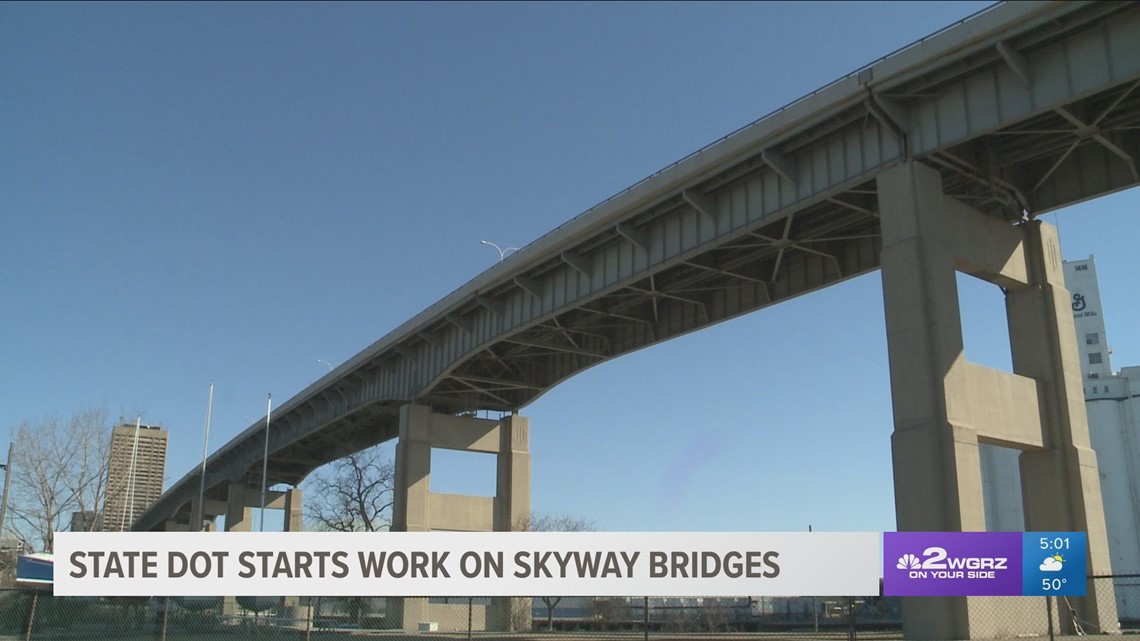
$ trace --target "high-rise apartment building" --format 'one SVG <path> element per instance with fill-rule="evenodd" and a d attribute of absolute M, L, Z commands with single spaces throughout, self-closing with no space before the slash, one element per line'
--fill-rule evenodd
<path fill-rule="evenodd" d="M 131 522 L 161 496 L 163 489 L 167 446 L 169 433 L 161 427 L 143 425 L 123 424 L 113 428 L 109 459 L 106 498 L 102 521 L 103 531 L 125 531 L 130 529 Z"/>

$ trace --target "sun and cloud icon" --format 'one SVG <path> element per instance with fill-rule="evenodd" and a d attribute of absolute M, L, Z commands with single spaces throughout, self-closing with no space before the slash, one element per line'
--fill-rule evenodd
<path fill-rule="evenodd" d="M 899 558 L 895 568 L 903 570 L 912 569 L 917 569 L 920 565 L 919 559 L 914 555 L 908 553 Z"/>
<path fill-rule="evenodd" d="M 1052 556 L 1046 557 L 1039 567 L 1039 570 L 1049 572 L 1057 572 L 1062 570 L 1064 562 L 1062 555 L 1057 554 Z"/>

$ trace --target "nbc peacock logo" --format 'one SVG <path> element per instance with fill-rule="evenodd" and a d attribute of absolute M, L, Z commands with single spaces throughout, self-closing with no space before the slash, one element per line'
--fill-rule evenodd
<path fill-rule="evenodd" d="M 914 554 L 906 553 L 897 560 L 896 568 L 902 570 L 908 570 L 920 568 L 920 561 Z"/>

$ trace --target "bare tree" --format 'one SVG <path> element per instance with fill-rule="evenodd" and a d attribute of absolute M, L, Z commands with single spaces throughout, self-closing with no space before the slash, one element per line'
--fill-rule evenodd
<path fill-rule="evenodd" d="M 344 532 L 372 532 L 389 530 L 395 487 L 394 462 L 386 456 L 381 444 L 334 461 L 316 472 L 307 481 L 307 518 L 317 529 Z M 350 619 L 360 626 L 371 599 L 362 597 L 349 597 L 346 601 Z"/>
<path fill-rule="evenodd" d="M 595 531 L 596 522 L 580 517 L 559 513 L 532 513 L 530 517 L 515 523 L 514 529 L 518 531 L 553 532 L 574 532 Z M 539 597 L 547 609 L 547 624 L 548 630 L 553 631 L 553 612 L 563 597 Z"/>
<path fill-rule="evenodd" d="M 309 497 L 307 508 L 308 517 L 318 529 L 347 532 L 387 530 L 391 523 L 391 513 L 394 497 L 394 463 L 382 457 L 382 447 L 376 446 L 350 455 L 333 462 L 310 477 L 306 493 Z"/>
<path fill-rule="evenodd" d="M 27 547 L 50 552 L 53 548 L 55 531 L 69 529 L 72 512 L 86 515 L 79 520 L 89 528 L 93 528 L 99 519 L 86 517 L 96 513 L 102 507 L 105 497 L 111 433 L 108 412 L 105 408 L 92 408 L 78 412 L 67 420 L 51 417 L 37 422 L 25 421 L 18 426 L 14 435 L 12 487 L 9 510 L 11 530 Z"/>
<path fill-rule="evenodd" d="M 579 532 L 594 531 L 596 527 L 596 522 L 585 518 L 561 513 L 532 513 L 528 519 L 524 519 L 516 523 L 516 530 L 540 532 Z"/>

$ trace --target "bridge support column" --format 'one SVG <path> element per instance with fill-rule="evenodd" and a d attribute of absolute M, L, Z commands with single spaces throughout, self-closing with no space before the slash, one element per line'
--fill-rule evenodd
<path fill-rule="evenodd" d="M 285 491 L 284 496 L 284 508 L 285 514 L 283 531 L 288 532 L 300 532 L 303 528 L 303 491 L 298 488 L 293 488 Z"/>
<path fill-rule="evenodd" d="M 224 532 L 250 532 L 252 528 L 252 507 L 259 504 L 257 491 L 237 483 L 229 485 L 224 527 Z M 222 606 L 222 615 L 228 617 L 235 617 L 238 612 L 238 605 L 234 596 L 224 596 Z"/>
<path fill-rule="evenodd" d="M 258 504 L 256 494 L 251 488 L 232 483 L 229 487 L 224 532 L 249 532 L 252 528 L 252 507 Z"/>
<path fill-rule="evenodd" d="M 199 499 L 196 497 L 191 500 L 190 531 L 217 531 L 217 517 L 227 512 L 229 506 L 228 501 L 223 501 L 207 499 L 200 506 Z"/>
<path fill-rule="evenodd" d="M 1031 287 L 1009 292 L 1006 299 L 1014 372 L 1038 380 L 1042 391 L 1043 450 L 1021 452 L 1019 459 L 1027 531 L 1086 531 L 1089 542 L 1088 574 L 1093 576 L 1111 574 L 1111 567 L 1097 459 L 1091 445 L 1083 393 L 1082 372 L 1069 293 L 1064 285 L 1059 239 L 1055 228 L 1037 221 L 1024 226 Z M 1071 599 L 1077 614 L 1093 631 L 1120 632 L 1115 597 L 1110 591 L 1097 592 L 1095 582 L 1088 581 L 1086 597 Z M 1064 617 L 1063 633 L 1076 634 L 1070 617 Z"/>
<path fill-rule="evenodd" d="M 285 491 L 282 498 L 284 513 L 283 532 L 300 532 L 303 528 L 303 491 L 295 487 Z M 279 616 L 294 624 L 305 621 L 313 615 L 308 607 L 301 607 L 299 598 L 295 596 L 283 596 Z"/>
<path fill-rule="evenodd" d="M 529 450 L 529 421 L 526 417 L 512 415 L 503 418 L 499 425 L 499 450 L 497 456 L 497 482 L 496 486 L 494 531 L 516 531 L 529 527 L 531 500 L 531 464 Z M 496 597 L 491 599 L 491 607 L 486 616 L 486 625 L 489 630 L 516 631 L 531 631 L 531 598 Z"/>
<path fill-rule="evenodd" d="M 401 408 L 399 435 L 396 450 L 395 490 L 392 530 L 425 532 L 433 530 L 462 531 L 511 531 L 524 527 L 530 512 L 530 479 L 529 424 L 525 417 L 509 416 L 497 421 L 435 413 L 427 406 L 407 405 Z M 431 448 L 488 453 L 497 456 L 496 497 L 485 497 L 437 493 L 430 492 Z M 494 630 L 529 629 L 529 599 L 494 598 L 486 615 L 487 629 Z M 388 614 L 390 622 L 406 631 L 416 631 L 419 623 L 433 621 L 433 609 L 425 598 L 388 599 Z"/>
<path fill-rule="evenodd" d="M 978 445 L 981 441 L 1021 449 L 1026 504 L 1035 506 L 1037 517 L 1026 521 L 1029 528 L 1087 530 L 1092 551 L 1089 572 L 1107 571 L 1107 549 L 1099 489 L 1088 484 L 1096 479 L 1095 455 L 1087 447 L 1087 427 L 1080 401 L 1079 369 L 1060 367 L 1064 363 L 1075 363 L 1077 355 L 1070 311 L 1061 308 L 1068 295 L 1056 296 L 1061 278 L 1059 249 L 1052 229 L 1037 222 L 1014 227 L 943 195 L 939 173 L 913 161 L 885 172 L 877 179 L 883 242 L 881 263 L 895 430 L 891 438 L 898 531 L 985 531 L 985 521 Z M 1000 601 L 985 597 L 905 599 L 903 610 L 904 634 L 908 639 L 987 638 L 1044 632 L 1044 600 Z M 1000 372 L 965 361 L 956 284 L 958 270 L 1002 286 L 1005 290 L 1016 373 Z M 1116 621 L 1111 599 L 1092 607 L 1098 612 L 1082 611 L 1088 621 Z M 1056 385 L 1075 391 L 1076 396 L 1056 397 Z M 1059 513 L 1070 514 L 1075 506 L 1083 518 L 1062 517 Z M 1065 442 L 1083 444 L 1079 452 Z"/>

